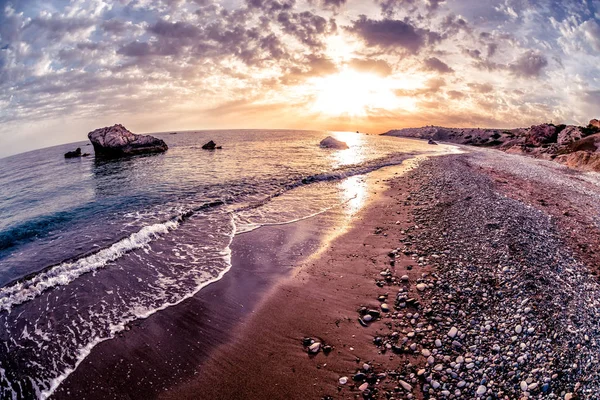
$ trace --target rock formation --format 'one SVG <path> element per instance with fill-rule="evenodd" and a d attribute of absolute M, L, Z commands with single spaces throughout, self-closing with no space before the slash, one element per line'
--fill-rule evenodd
<path fill-rule="evenodd" d="M 348 145 L 344 142 L 336 139 L 330 136 L 328 136 L 320 142 L 320 147 L 324 148 L 339 149 L 349 149 Z"/>
<path fill-rule="evenodd" d="M 66 152 L 64 155 L 65 158 L 72 158 L 85 157 L 91 155 L 88 153 L 82 153 L 80 148 L 75 149 L 77 150 Z"/>
<path fill-rule="evenodd" d="M 157 153 L 166 151 L 168 148 L 167 144 L 162 140 L 149 135 L 141 135 L 135 134 L 126 129 L 123 125 L 118 124 L 113 126 L 97 129 L 87 134 L 92 143 L 97 156 L 115 157 L 148 153 Z"/>
<path fill-rule="evenodd" d="M 546 123 L 525 128 L 507 129 L 449 128 L 434 126 L 428 126 L 420 128 L 410 128 L 388 131 L 385 135 L 443 141 L 459 144 L 493 148 L 514 154 L 522 154 L 538 158 L 557 161 L 571 167 L 583 170 L 591 170 L 600 172 L 600 121 L 593 119 L 587 126 L 557 125 Z"/>
<path fill-rule="evenodd" d="M 222 146 L 217 146 L 215 142 L 211 140 L 209 142 L 202 146 L 202 149 L 207 150 L 223 149 L 222 148 Z"/>
<path fill-rule="evenodd" d="M 76 150 L 65 153 L 64 156 L 66 158 L 72 158 L 81 157 L 82 155 L 81 150 L 82 149 L 78 148 Z"/>
<path fill-rule="evenodd" d="M 544 124 L 539 125 L 535 125 L 531 127 L 525 141 L 526 145 L 539 146 L 546 144 L 555 142 L 557 137 L 557 130 L 554 125 Z"/>

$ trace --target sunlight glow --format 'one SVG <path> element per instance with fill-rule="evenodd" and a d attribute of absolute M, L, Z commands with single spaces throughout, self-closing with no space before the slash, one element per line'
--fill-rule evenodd
<path fill-rule="evenodd" d="M 409 110 L 415 107 L 411 98 L 399 97 L 394 93 L 395 86 L 398 86 L 393 79 L 385 78 L 369 73 L 362 73 L 350 69 L 346 69 L 337 74 L 313 79 L 314 90 L 316 94 L 316 99 L 313 105 L 313 111 L 333 116 L 346 115 L 352 117 L 365 117 L 373 110 L 380 109 L 401 108 Z"/>

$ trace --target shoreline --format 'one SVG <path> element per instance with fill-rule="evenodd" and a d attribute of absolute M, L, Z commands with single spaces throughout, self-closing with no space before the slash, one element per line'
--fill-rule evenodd
<path fill-rule="evenodd" d="M 133 321 L 113 339 L 101 342 L 91 352 L 51 395 L 53 399 L 85 398 L 118 398 L 125 396 L 152 398 L 175 383 L 193 378 L 197 372 L 196 367 L 201 366 L 216 348 L 234 339 L 234 331 L 244 325 L 261 304 L 283 282 L 297 272 L 296 267 L 309 259 L 318 255 L 324 245 L 347 230 L 351 226 L 353 217 L 344 212 L 344 204 L 315 215 L 285 224 L 266 225 L 254 230 L 236 235 L 231 245 L 232 266 L 223 278 L 206 286 L 198 293 L 175 306 L 167 308 L 142 320 Z M 129 378 L 144 382 L 145 387 L 131 388 Z M 405 169 L 410 162 L 405 161 L 401 165 L 384 169 Z M 182 342 L 166 344 L 173 338 Z M 150 372 L 152 376 L 152 382 L 144 376 Z M 372 182 L 367 186 L 372 189 Z"/>
<path fill-rule="evenodd" d="M 263 286 L 248 294 L 252 310 L 219 309 L 219 301 L 248 288 L 241 269 L 232 269 L 225 277 L 191 300 L 141 322 L 99 352 L 52 398 L 141 398 L 182 399 L 210 398 L 227 399 L 259 399 L 270 398 L 303 399 L 454 398 L 585 398 L 599 387 L 593 355 L 600 351 L 593 332 L 600 327 L 600 305 L 588 307 L 589 298 L 600 298 L 600 286 L 593 270 L 598 254 L 592 249 L 600 243 L 600 229 L 591 225 L 600 207 L 589 203 L 590 196 L 600 196 L 600 178 L 582 174 L 580 187 L 571 183 L 576 173 L 552 163 L 486 150 L 429 158 L 402 174 L 390 167 L 370 174 L 370 200 L 343 229 L 333 229 L 328 214 L 282 226 L 263 227 L 239 237 L 248 242 L 233 253 L 247 260 L 254 254 L 253 267 L 276 263 L 289 266 L 284 272 L 270 270 Z M 276 254 L 293 237 L 296 243 L 312 243 L 311 249 L 290 263 L 288 250 Z M 328 352 L 308 353 L 307 337 L 333 349 Z M 561 203 L 549 198 L 549 188 L 561 189 Z M 174 355 L 183 351 L 188 362 L 176 365 Z M 209 343 L 191 344 L 191 337 L 213 340 Z M 261 237 L 268 231 L 271 238 L 279 238 L 279 246 Z M 207 327 L 219 325 L 220 331 L 207 332 Z M 255 279 L 257 269 L 244 272 Z M 206 319 L 212 315 L 223 317 L 218 321 Z M 173 358 L 165 364 L 162 358 L 167 354 Z M 375 316 L 371 322 L 364 317 L 367 313 Z"/>

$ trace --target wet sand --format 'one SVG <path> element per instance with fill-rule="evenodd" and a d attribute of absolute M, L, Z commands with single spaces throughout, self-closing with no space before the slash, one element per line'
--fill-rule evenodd
<path fill-rule="evenodd" d="M 169 389 L 160 397 L 166 399 L 318 399 L 328 395 L 338 398 L 351 398 L 360 393 L 349 385 L 340 393 L 337 383 L 340 376 L 350 374 L 366 362 L 375 365 L 391 365 L 399 362 L 400 356 L 378 353 L 371 340 L 382 329 L 375 324 L 365 328 L 357 322 L 357 310 L 361 305 L 379 308 L 377 296 L 389 290 L 375 286 L 375 278 L 381 269 L 390 266 L 389 250 L 398 247 L 401 228 L 410 224 L 408 208 L 401 205 L 411 187 L 407 183 L 400 185 L 401 179 L 396 182 L 396 188 L 390 189 L 386 180 L 394 176 L 391 170 L 379 172 L 378 195 L 355 219 L 350 230 L 330 243 L 327 249 L 298 268 L 293 276 L 287 279 L 270 295 L 257 312 L 243 328 L 238 330 L 233 340 L 219 347 L 207 362 L 202 365 L 196 378 Z M 321 352 L 314 356 L 309 356 L 302 344 L 303 337 L 312 337 L 335 348 L 328 356 Z M 425 270 L 407 270 L 412 261 L 408 256 L 391 268 L 400 275 L 408 274 L 413 280 Z M 402 356 L 405 360 L 413 357 Z"/>

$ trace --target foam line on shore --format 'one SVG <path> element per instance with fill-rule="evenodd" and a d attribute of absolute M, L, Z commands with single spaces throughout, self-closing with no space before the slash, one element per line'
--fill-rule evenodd
<path fill-rule="evenodd" d="M 40 392 L 40 400 L 47 400 L 67 377 L 72 374 L 97 345 L 107 340 L 113 339 L 115 335 L 124 330 L 128 323 L 141 319 L 145 319 L 158 312 L 170 307 L 175 306 L 192 297 L 205 287 L 222 279 L 232 266 L 232 258 L 231 245 L 236 234 L 237 227 L 232 215 L 231 217 L 232 231 L 229 242 L 221 253 L 227 266 L 215 277 L 198 285 L 195 289 L 186 294 L 176 301 L 164 303 L 162 306 L 148 310 L 140 310 L 133 316 L 111 326 L 110 333 L 107 337 L 102 338 L 98 337 L 93 339 L 85 346 L 79 350 L 76 363 L 72 368 L 68 368 L 60 375 L 50 381 L 49 388 Z"/>

